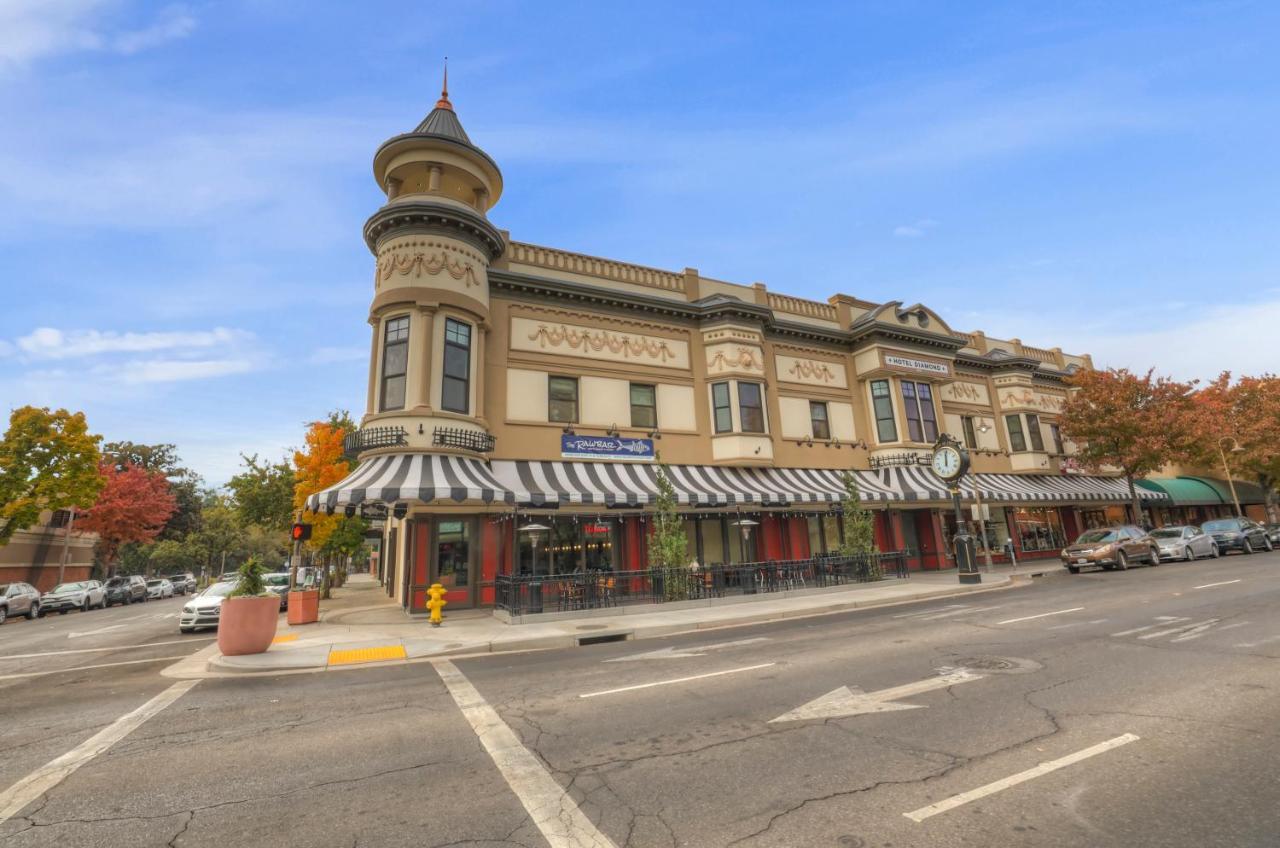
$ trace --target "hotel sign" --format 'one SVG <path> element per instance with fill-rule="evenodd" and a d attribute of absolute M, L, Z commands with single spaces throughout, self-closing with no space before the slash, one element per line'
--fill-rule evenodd
<path fill-rule="evenodd" d="M 950 376 L 951 372 L 949 365 L 943 362 L 928 360 L 883 353 L 884 366 L 922 372 L 943 376 Z"/>
<path fill-rule="evenodd" d="M 561 435 L 561 454 L 564 459 L 603 459 L 646 462 L 655 460 L 654 441 L 650 439 L 602 436 Z"/>

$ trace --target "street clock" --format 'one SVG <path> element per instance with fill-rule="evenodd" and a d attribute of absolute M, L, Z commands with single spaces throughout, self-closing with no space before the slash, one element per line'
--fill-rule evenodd
<path fill-rule="evenodd" d="M 957 482 L 969 470 L 970 460 L 967 449 L 962 445 L 944 436 L 935 447 L 932 455 L 931 466 L 936 475 L 949 484 Z"/>

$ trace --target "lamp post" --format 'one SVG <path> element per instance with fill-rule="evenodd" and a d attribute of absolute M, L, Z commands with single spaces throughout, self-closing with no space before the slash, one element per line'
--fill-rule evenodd
<path fill-rule="evenodd" d="M 941 434 L 935 444 L 931 464 L 933 471 L 946 485 L 951 493 L 956 523 L 956 533 L 953 538 L 959 582 L 963 584 L 976 584 L 982 582 L 974 560 L 973 538 L 969 534 L 961 511 L 959 482 L 968 470 L 970 462 L 967 448 L 960 442 L 947 434 Z"/>
<path fill-rule="evenodd" d="M 985 565 L 988 572 L 992 571 L 993 565 L 990 547 L 985 529 L 986 524 L 980 490 L 975 472 L 971 471 L 972 483 L 977 514 L 978 533 L 982 545 Z M 992 426 L 984 422 L 977 426 L 978 432 L 985 434 L 991 430 Z"/>
<path fill-rule="evenodd" d="M 1236 512 L 1236 516 L 1242 517 L 1242 511 L 1225 451 L 1225 442 L 1230 441 L 1233 446 L 1231 450 L 1232 453 L 1242 453 L 1244 449 L 1240 447 L 1236 439 L 1230 436 L 1223 436 L 1218 441 L 1220 455 L 1226 474 L 1232 496 Z"/>

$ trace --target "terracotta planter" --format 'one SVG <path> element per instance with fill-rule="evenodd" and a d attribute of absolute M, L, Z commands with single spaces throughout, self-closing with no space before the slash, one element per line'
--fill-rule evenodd
<path fill-rule="evenodd" d="M 287 618 L 288 624 L 295 625 L 318 622 L 318 610 L 319 590 L 295 590 L 289 592 L 288 599 Z"/>
<path fill-rule="evenodd" d="M 276 634 L 279 611 L 279 598 L 273 595 L 262 597 L 229 597 L 222 601 L 217 636 L 219 650 L 225 656 L 264 653 L 270 646 Z"/>

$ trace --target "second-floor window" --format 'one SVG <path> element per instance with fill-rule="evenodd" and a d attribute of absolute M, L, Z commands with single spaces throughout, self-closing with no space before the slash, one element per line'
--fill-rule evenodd
<path fill-rule="evenodd" d="M 403 409 L 405 405 L 409 326 L 410 322 L 408 315 L 388 320 L 385 325 L 381 376 L 380 411 Z"/>
<path fill-rule="evenodd" d="M 445 334 L 443 368 L 442 399 L 441 404 L 443 409 L 463 414 L 469 414 L 469 387 L 471 336 L 471 325 L 447 317 L 445 324 Z"/>
<path fill-rule="evenodd" d="M 827 404 L 824 402 L 810 401 L 811 432 L 813 437 L 819 439 L 831 439 Z"/>
<path fill-rule="evenodd" d="M 978 447 L 974 420 L 973 416 L 962 416 L 961 419 L 965 446 L 970 449 L 975 449 Z"/>
<path fill-rule="evenodd" d="M 578 379 L 573 377 L 551 376 L 548 381 L 548 407 L 549 421 L 561 423 L 576 423 L 578 419 Z"/>
<path fill-rule="evenodd" d="M 1022 452 L 1027 450 L 1027 445 L 1022 426 L 1021 415 L 1006 415 L 1006 422 L 1008 430 L 1010 442 L 1010 449 L 1015 452 Z"/>
<path fill-rule="evenodd" d="M 1026 414 L 1027 432 L 1032 450 L 1041 452 L 1045 449 L 1038 415 L 1032 414 Z"/>
<path fill-rule="evenodd" d="M 936 442 L 938 435 L 936 417 L 931 394 L 931 386 L 927 383 L 919 383 L 903 380 L 901 386 L 910 440 L 917 442 Z"/>
<path fill-rule="evenodd" d="M 1065 455 L 1064 447 L 1060 427 L 1057 423 L 1050 423 L 1049 427 L 1056 454 L 1060 455 Z"/>
<path fill-rule="evenodd" d="M 729 383 L 717 383 L 712 385 L 712 398 L 714 429 L 716 433 L 732 432 L 732 415 L 730 405 Z"/>
<path fill-rule="evenodd" d="M 884 443 L 897 441 L 896 425 L 888 380 L 874 380 L 870 385 L 873 403 L 873 409 L 876 423 L 878 442 Z"/>
<path fill-rule="evenodd" d="M 631 383 L 629 388 L 631 413 L 631 427 L 653 429 L 657 427 L 656 408 L 656 389 L 654 385 Z"/>
<path fill-rule="evenodd" d="M 756 383 L 738 382 L 739 410 L 742 433 L 765 433 L 765 428 L 761 385 Z"/>

